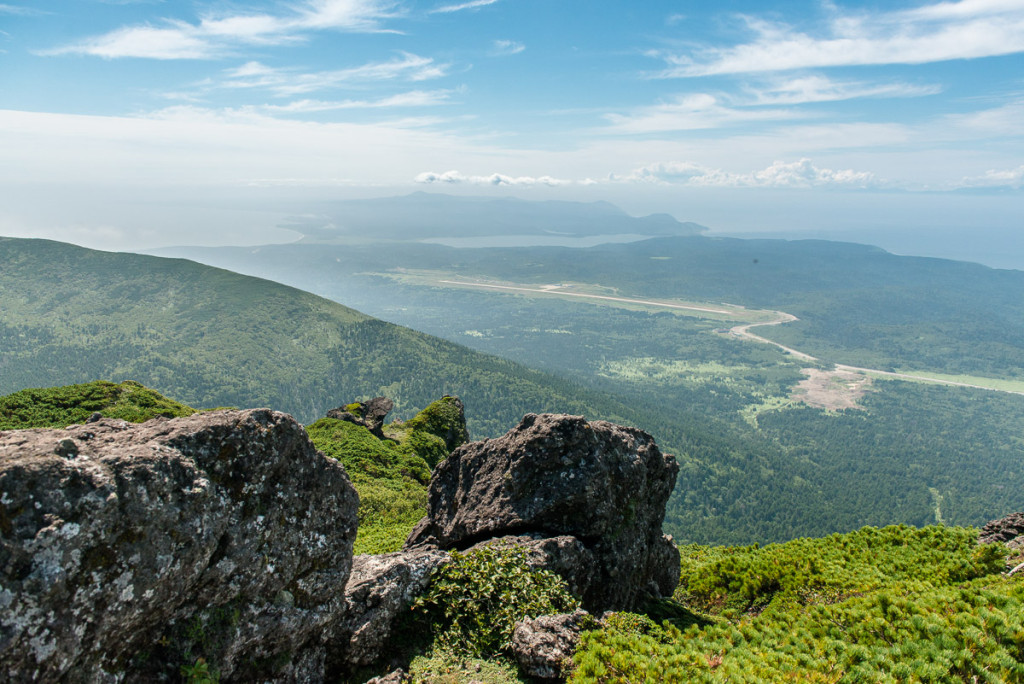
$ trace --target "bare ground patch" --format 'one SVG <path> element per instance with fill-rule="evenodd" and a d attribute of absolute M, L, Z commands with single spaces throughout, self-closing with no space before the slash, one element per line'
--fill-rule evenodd
<path fill-rule="evenodd" d="M 813 407 L 831 410 L 850 409 L 859 409 L 858 401 L 866 392 L 872 383 L 870 377 L 864 374 L 842 370 L 825 371 L 813 368 L 806 368 L 801 371 L 807 377 L 794 388 L 790 398 Z"/>

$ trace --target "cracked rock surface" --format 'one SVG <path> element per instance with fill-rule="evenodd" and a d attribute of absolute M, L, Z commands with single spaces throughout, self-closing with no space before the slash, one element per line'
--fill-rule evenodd
<path fill-rule="evenodd" d="M 567 538 L 542 550 L 552 558 L 552 568 L 579 589 L 585 609 L 594 612 L 635 609 L 647 594 L 671 594 L 679 578 L 679 553 L 661 531 L 666 503 L 675 483 L 679 467 L 674 457 L 662 454 L 650 435 L 638 429 L 562 414 L 526 415 L 520 424 L 502 437 L 463 445 L 437 466 L 430 483 L 427 515 L 407 539 L 406 549 L 464 549 L 502 537 L 527 535 L 535 548 L 542 539 Z"/>
<path fill-rule="evenodd" d="M 315 681 L 322 677 L 328 646 L 321 637 L 345 612 L 344 588 L 351 568 L 358 499 L 342 466 L 318 454 L 301 426 L 288 415 L 264 409 L 202 413 L 185 418 L 158 419 L 139 425 L 105 419 L 60 430 L 0 431 L 0 678 L 9 681 L 148 681 L 181 678 L 181 666 L 193 666 L 200 656 L 223 680 Z"/>

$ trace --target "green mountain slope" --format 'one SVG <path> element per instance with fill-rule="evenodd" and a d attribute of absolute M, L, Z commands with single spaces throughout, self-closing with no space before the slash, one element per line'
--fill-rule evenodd
<path fill-rule="evenodd" d="M 296 289 L 183 260 L 101 252 L 50 241 L 0 238 L 0 392 L 92 381 L 99 378 L 136 381 L 193 406 L 270 406 L 308 422 L 354 397 L 388 396 L 396 402 L 395 417 L 410 417 L 440 395 L 461 395 L 470 409 L 469 422 L 473 435 L 494 435 L 505 431 L 527 412 L 560 411 L 623 419 L 620 405 L 597 394 L 584 392 L 576 385 L 434 337 L 380 321 L 343 306 Z"/>
<path fill-rule="evenodd" d="M 672 298 L 738 304 L 748 307 L 787 311 L 800 320 L 771 328 L 761 328 L 757 333 L 832 362 L 869 367 L 926 370 L 951 374 L 968 374 L 1024 380 L 1024 271 L 1000 270 L 964 262 L 892 255 L 876 247 L 824 241 L 746 240 L 692 236 L 654 239 L 628 244 L 609 244 L 585 249 L 556 247 L 457 249 L 421 244 L 393 244 L 384 249 L 365 245 L 337 247 L 294 244 L 259 248 L 185 248 L 163 251 L 283 282 L 335 299 L 341 299 L 365 311 L 426 330 L 419 322 L 436 316 L 419 314 L 414 306 L 404 310 L 369 274 L 389 273 L 399 269 L 429 269 L 469 277 L 484 277 L 519 283 L 543 284 L 569 282 L 601 285 L 623 296 Z"/>
<path fill-rule="evenodd" d="M 359 306 L 375 315 L 541 369 L 620 398 L 639 414 L 638 424 L 656 436 L 662 448 L 681 457 L 682 472 L 667 514 L 665 529 L 681 540 L 720 543 L 770 542 L 896 523 L 975 525 L 1024 507 L 1024 478 L 1019 437 L 1024 426 L 1024 395 L 878 379 L 868 382 L 854 409 L 823 410 L 792 399 L 805 367 L 826 368 L 723 332 L 736 322 L 660 310 L 610 306 L 607 302 L 450 285 L 452 279 L 531 287 L 555 283 L 585 284 L 603 295 L 735 304 L 793 313 L 800 321 L 755 330 L 829 361 L 1019 378 L 1024 365 L 1024 273 L 941 260 L 898 257 L 867 246 L 816 241 L 740 240 L 692 237 L 581 249 L 555 248 L 454 249 L 433 245 L 345 246 L 301 245 L 179 250 L 208 262 L 277 279 Z"/>

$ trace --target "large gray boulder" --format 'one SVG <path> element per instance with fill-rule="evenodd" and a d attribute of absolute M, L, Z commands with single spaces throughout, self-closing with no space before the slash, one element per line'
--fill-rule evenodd
<path fill-rule="evenodd" d="M 204 666 L 229 681 L 315 681 L 323 677 L 327 648 L 322 636 L 345 611 L 344 588 L 350 572 L 358 499 L 342 466 L 318 454 L 301 425 L 285 414 L 261 409 L 205 413 L 178 419 L 156 419 L 140 425 L 105 419 L 63 430 L 0 431 L 0 678 L 9 681 L 148 681 L 180 678 L 182 667 Z"/>
<path fill-rule="evenodd" d="M 529 535 L 532 539 L 570 537 L 576 540 L 551 551 L 560 558 L 566 553 L 593 557 L 593 573 L 580 595 L 586 608 L 592 612 L 635 609 L 647 594 L 669 595 L 679 579 L 679 553 L 661 531 L 666 502 L 674 486 L 679 466 L 673 457 L 661 453 L 651 436 L 640 430 L 601 421 L 588 422 L 580 416 L 528 414 L 519 425 L 500 438 L 463 445 L 436 467 L 429 488 L 428 512 L 407 540 L 406 548 L 466 549 L 484 541 L 512 535 Z"/>

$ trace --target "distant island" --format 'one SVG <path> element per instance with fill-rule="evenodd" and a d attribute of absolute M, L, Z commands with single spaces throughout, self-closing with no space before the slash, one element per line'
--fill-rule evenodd
<path fill-rule="evenodd" d="M 520 235 L 548 235 L 573 237 L 623 235 L 658 237 L 699 235 L 708 228 L 692 222 L 682 222 L 663 212 L 635 218 L 613 204 L 603 201 L 587 203 L 564 201 L 531 202 L 514 198 L 462 197 L 433 193 L 418 192 L 404 196 L 342 201 L 322 206 L 323 214 L 312 218 L 297 219 L 285 227 L 303 234 L 302 244 L 360 240 L 423 240 L 433 238 L 475 238 Z"/>

